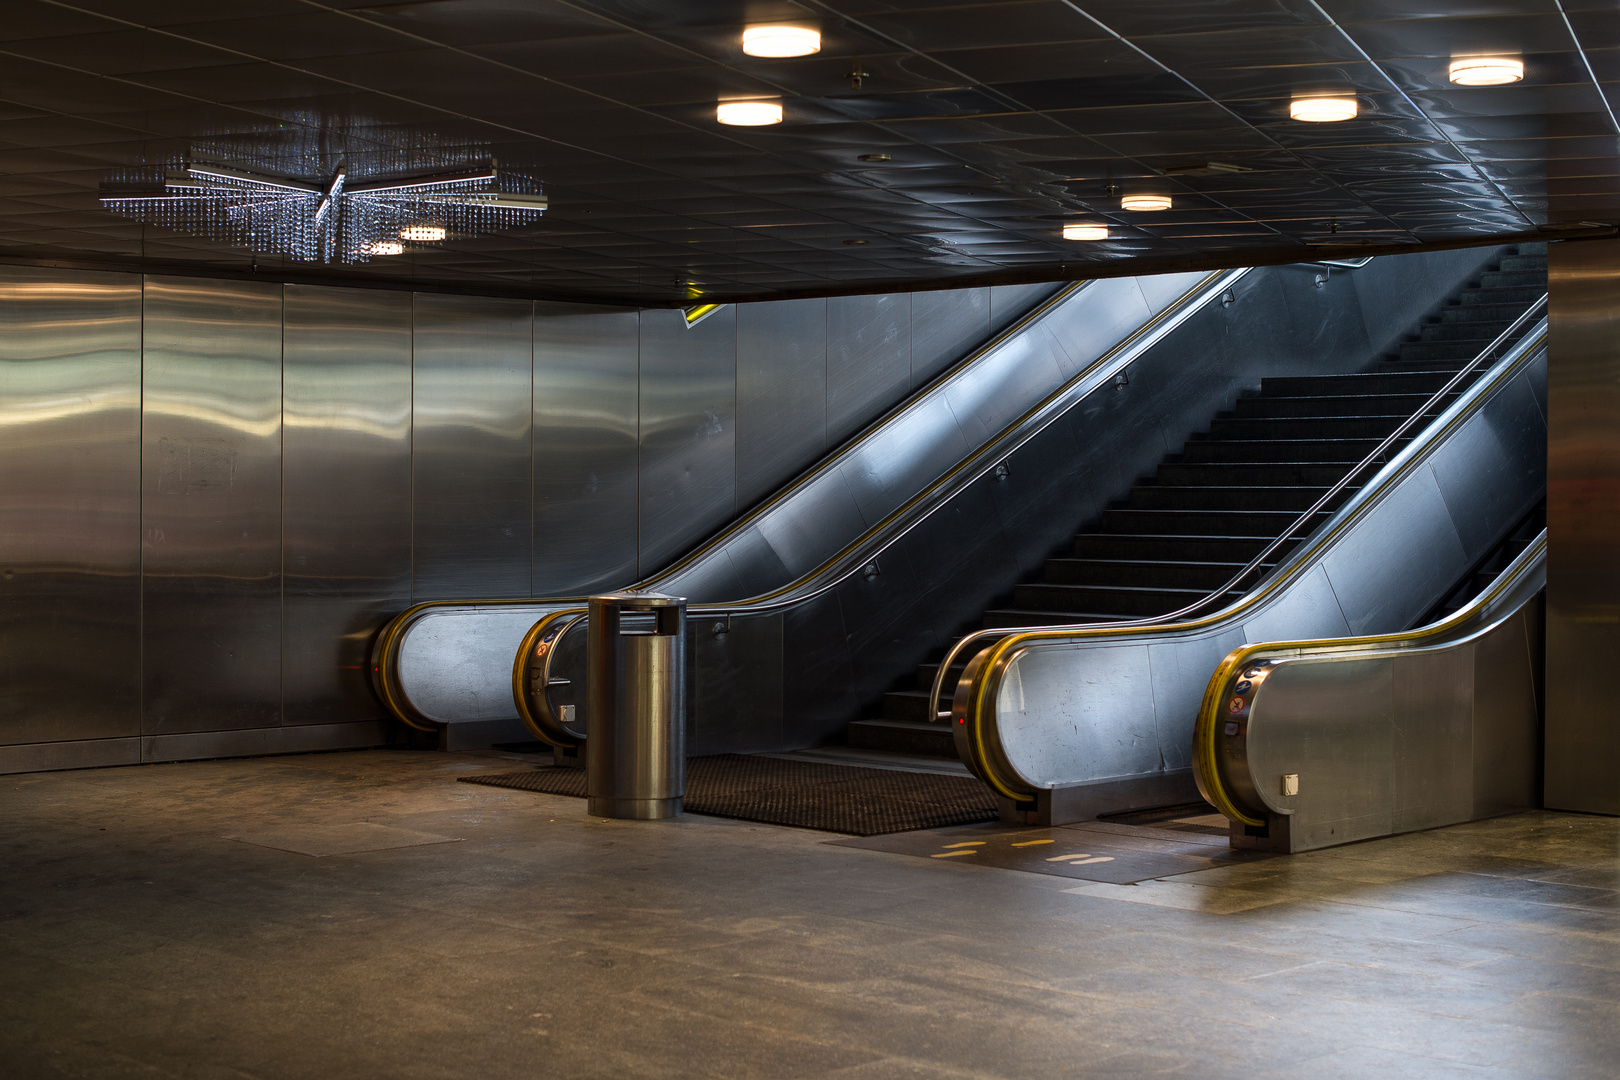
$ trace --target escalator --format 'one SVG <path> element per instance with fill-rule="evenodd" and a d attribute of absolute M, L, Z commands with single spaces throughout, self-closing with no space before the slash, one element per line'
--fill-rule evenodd
<path fill-rule="evenodd" d="M 1458 302 L 1413 347 L 1414 363 L 1447 380 L 1405 418 L 1367 420 L 1367 432 L 1387 432 L 1373 450 L 1278 533 L 1280 538 L 1202 600 L 1152 619 L 982 631 L 959 642 L 944 663 L 966 656 L 947 719 L 960 754 L 1003 798 L 1008 818 L 1046 824 L 1194 798 L 1193 725 L 1213 671 L 1245 644 L 1301 639 L 1316 641 L 1395 634 L 1467 592 L 1546 496 L 1546 344 L 1545 293 L 1532 304 Z M 1496 274 L 1533 275 L 1538 252 L 1523 252 Z M 1444 710 L 1458 700 L 1455 687 L 1430 684 L 1428 706 Z M 1247 705 L 1237 690 L 1224 700 L 1239 728 Z M 1334 703 L 1346 716 L 1358 707 L 1353 696 Z M 1463 364 L 1455 358 L 1478 347 L 1479 353 Z M 1518 276 L 1505 288 L 1526 289 Z M 1487 334 L 1511 318 L 1495 338 Z"/>
<path fill-rule="evenodd" d="M 1485 818 L 1538 806 L 1546 538 L 1544 530 L 1532 538 L 1513 537 L 1497 555 L 1518 552 L 1456 610 L 1411 631 L 1393 634 L 1257 644 L 1233 651 L 1215 671 L 1204 696 L 1194 734 L 1194 763 L 1200 792 L 1230 820 L 1233 847 L 1291 853 Z"/>
<path fill-rule="evenodd" d="M 1333 487 L 1546 291 L 1546 245 L 1520 245 L 1454 295 L 1395 353 L 1365 371 L 1342 374 L 1269 377 L 1159 464 L 1157 470 L 1075 535 L 1065 551 L 1045 561 L 1039 580 L 1018 583 L 1007 602 L 984 612 L 985 629 L 1113 622 L 1162 615 L 1206 598 L 1269 547 L 1258 573 L 1269 572 L 1359 489 L 1349 484 L 1307 521 L 1295 520 Z M 932 705 L 931 694 L 939 666 L 936 660 L 917 667 L 914 685 L 885 694 L 880 718 L 850 725 L 849 743 L 857 748 L 957 755 L 949 724 Z M 1477 375 L 1466 377 L 1426 412 L 1430 419 L 1461 396 Z M 1239 600 L 1243 591 L 1234 588 L 1215 600 L 1222 605 Z M 967 663 L 955 662 L 945 682 L 953 686 Z M 1409 443 L 1414 431 L 1388 448 L 1391 456 Z"/>
<path fill-rule="evenodd" d="M 1310 265 L 1091 283 L 1061 294 L 666 572 L 641 584 L 690 596 L 695 705 L 688 749 L 697 754 L 779 751 L 842 741 L 852 719 L 879 702 L 901 672 L 945 647 L 1054 549 L 1158 463 L 1166 445 L 1183 445 L 1220 408 L 1269 379 L 1338 377 L 1364 369 L 1368 357 L 1399 345 L 1399 336 L 1505 254 L 1483 249 L 1378 259 L 1353 272 Z M 577 697 L 581 599 L 421 603 L 396 618 L 376 641 L 373 679 L 394 714 L 424 727 L 513 715 L 519 702 L 555 723 L 539 729 L 550 741 L 577 744 L 586 703 Z M 546 648 L 560 666 L 537 684 L 518 646 L 547 618 L 561 613 Z"/>

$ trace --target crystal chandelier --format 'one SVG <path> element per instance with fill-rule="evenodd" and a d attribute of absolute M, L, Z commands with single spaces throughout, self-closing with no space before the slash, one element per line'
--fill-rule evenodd
<path fill-rule="evenodd" d="M 493 161 L 459 164 L 454 169 L 382 176 L 342 159 L 316 173 L 285 175 L 281 171 L 198 156 L 171 163 L 158 175 L 128 177 L 102 184 L 101 201 L 108 210 L 177 231 L 266 253 L 280 253 L 301 261 L 364 263 L 377 256 L 399 255 L 413 246 L 520 226 L 538 220 L 548 204 L 538 185 L 524 176 L 500 172 Z M 318 160 L 301 163 L 321 168 Z"/>

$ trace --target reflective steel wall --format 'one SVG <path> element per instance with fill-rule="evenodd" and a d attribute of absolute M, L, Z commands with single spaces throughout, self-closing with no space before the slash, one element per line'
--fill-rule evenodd
<path fill-rule="evenodd" d="M 281 489 L 281 285 L 150 277 L 145 282 L 141 486 L 144 734 L 160 734 L 274 726 L 280 723 Z"/>
<path fill-rule="evenodd" d="M 621 587 L 676 558 L 1049 293 L 1053 286 L 773 303 L 724 308 L 689 329 L 682 314 L 341 288 L 0 268 L 0 745 L 0 772 L 376 744 L 388 736 L 365 669 L 376 628 L 414 600 L 570 594 Z"/>
<path fill-rule="evenodd" d="M 1548 502 L 1548 568 L 1546 603 L 1546 720 L 1545 805 L 1549 808 L 1620 815 L 1620 725 L 1615 704 L 1620 694 L 1620 241 L 1592 241 L 1549 245 Z"/>
<path fill-rule="evenodd" d="M 533 460 L 534 518 L 532 577 L 535 595 L 565 595 L 618 588 L 637 579 L 639 313 L 633 310 L 603 312 L 600 308 L 537 303 L 534 320 Z"/>
<path fill-rule="evenodd" d="M 139 650 L 140 278 L 130 275 L 71 273 L 7 267 L 0 270 L 0 745 L 139 736 Z"/>
<path fill-rule="evenodd" d="M 727 306 L 690 328 L 679 311 L 646 311 L 640 319 L 640 425 L 639 574 L 648 575 L 684 553 L 733 516 L 736 509 L 735 442 L 737 308 Z"/>
<path fill-rule="evenodd" d="M 531 590 L 533 370 L 532 304 L 522 301 L 419 294 L 415 299 L 413 445 L 413 599 L 522 597 Z"/>
<path fill-rule="evenodd" d="M 377 717 L 366 666 L 371 637 L 381 622 L 409 603 L 411 580 L 411 355 L 412 297 L 405 293 L 287 285 L 285 289 L 283 417 L 282 672 L 283 719 L 286 724 L 335 723 Z"/>

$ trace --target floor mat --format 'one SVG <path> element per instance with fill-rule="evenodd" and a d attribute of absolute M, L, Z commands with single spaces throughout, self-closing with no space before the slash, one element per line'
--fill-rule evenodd
<path fill-rule="evenodd" d="M 998 811 L 992 791 L 975 777 L 916 773 L 741 755 L 719 755 L 688 759 L 685 810 L 696 813 L 850 834 L 863 837 L 995 820 Z M 584 769 L 540 768 L 521 772 L 459 777 L 464 782 L 579 797 L 587 794 Z"/>

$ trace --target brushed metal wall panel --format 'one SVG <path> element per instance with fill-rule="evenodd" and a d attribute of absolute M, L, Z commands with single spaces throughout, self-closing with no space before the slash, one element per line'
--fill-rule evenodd
<path fill-rule="evenodd" d="M 281 403 L 282 287 L 259 283 L 147 277 L 144 300 L 144 398 L 142 444 L 143 731 L 146 735 L 275 726 L 280 724 Z"/>
<path fill-rule="evenodd" d="M 537 303 L 534 324 L 534 504 L 533 595 L 575 595 L 627 586 L 637 578 L 638 404 L 638 312 Z"/>
<path fill-rule="evenodd" d="M 903 293 L 831 298 L 827 302 L 827 415 L 828 445 L 839 445 L 899 401 L 910 390 L 911 318 L 912 295 Z"/>
<path fill-rule="evenodd" d="M 1043 282 L 1031 284 L 991 286 L 988 304 L 988 330 L 993 333 L 1002 329 L 1063 287 L 1062 283 Z"/>
<path fill-rule="evenodd" d="M 824 298 L 739 305 L 737 316 L 736 389 L 736 502 L 739 510 L 754 505 L 822 456 L 828 446 L 828 369 L 827 302 Z"/>
<path fill-rule="evenodd" d="M 289 724 L 337 723 L 381 717 L 383 713 L 371 690 L 367 668 L 371 639 L 382 623 L 409 603 L 411 564 L 411 296 L 407 293 L 290 285 L 285 287 L 283 419 L 283 603 L 282 636 L 283 722 Z"/>
<path fill-rule="evenodd" d="M 1545 802 L 1550 808 L 1620 815 L 1620 726 L 1615 723 L 1615 701 L 1620 698 L 1620 289 L 1620 241 L 1551 244 L 1549 253 L 1548 492 L 1548 542 Z"/>
<path fill-rule="evenodd" d="M 736 306 L 726 306 L 690 328 L 678 310 L 651 310 L 641 313 L 640 414 L 639 572 L 643 577 L 656 572 L 707 537 L 735 514 Z"/>
<path fill-rule="evenodd" d="M 414 319 L 413 430 L 413 600 L 517 597 L 531 595 L 532 537 L 533 313 L 530 301 L 416 294 Z"/>
<path fill-rule="evenodd" d="M 138 276 L 0 267 L 0 644 L 0 745 L 139 735 L 139 650 L 140 280 Z"/>
<path fill-rule="evenodd" d="M 911 385 L 914 389 L 925 384 L 990 335 L 990 288 L 913 293 L 911 305 Z"/>

